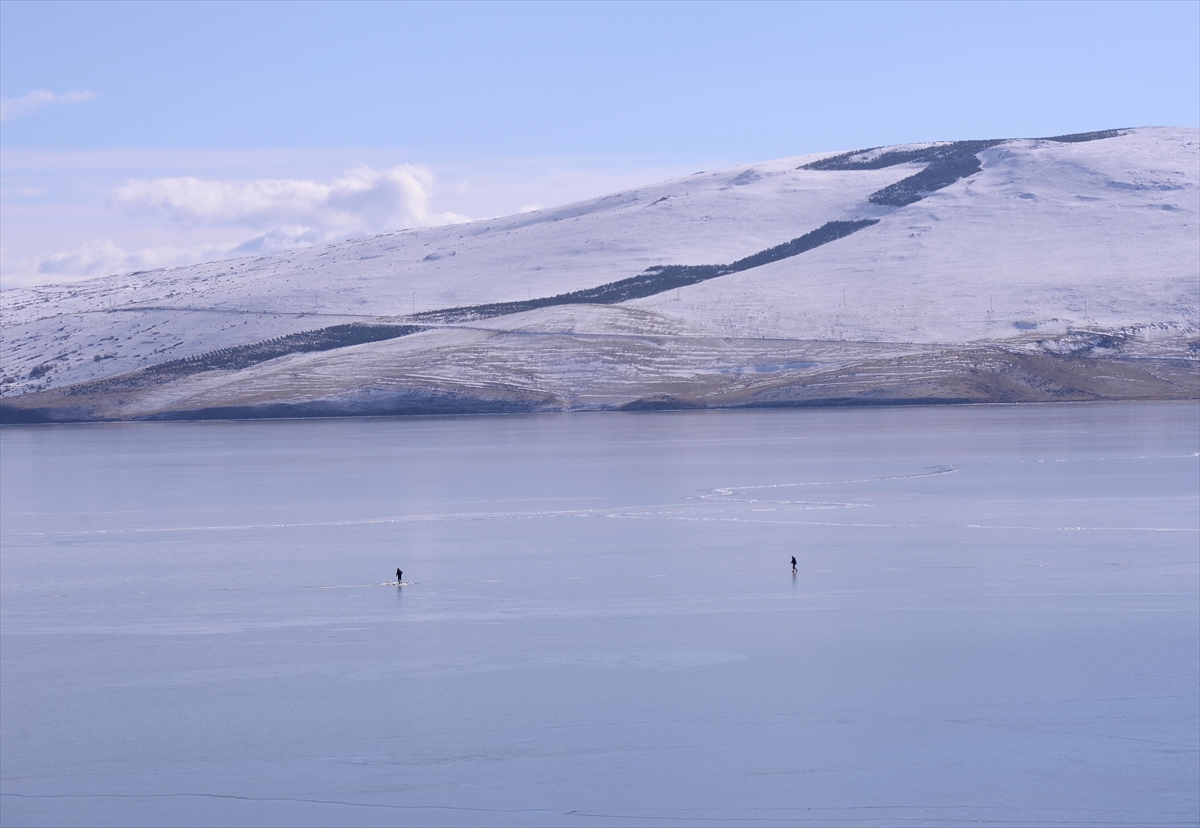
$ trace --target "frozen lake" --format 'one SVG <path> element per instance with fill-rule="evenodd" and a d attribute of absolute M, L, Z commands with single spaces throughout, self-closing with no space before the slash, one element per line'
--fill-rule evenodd
<path fill-rule="evenodd" d="M 0 820 L 5 825 L 959 825 L 1197 825 L 1200 816 L 1200 414 L 1196 403 L 570 415 L 6 428 L 0 432 Z M 400 566 L 411 586 L 383 586 Z"/>

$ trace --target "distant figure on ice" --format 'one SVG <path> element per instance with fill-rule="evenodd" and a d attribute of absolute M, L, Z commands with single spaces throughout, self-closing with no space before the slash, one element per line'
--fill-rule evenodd
<path fill-rule="evenodd" d="M 793 557 L 792 555 L 791 560 L 792 574 L 797 574 L 797 561 L 794 555 Z"/>
<path fill-rule="evenodd" d="M 396 581 L 398 585 L 402 582 L 402 570 L 397 567 L 396 574 Z"/>

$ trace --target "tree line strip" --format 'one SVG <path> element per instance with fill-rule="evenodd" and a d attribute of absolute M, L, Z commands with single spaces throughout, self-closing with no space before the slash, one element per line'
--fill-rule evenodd
<path fill-rule="evenodd" d="M 595 287 L 535 299 L 464 306 L 424 312 L 409 317 L 413 322 L 431 324 L 463 323 L 553 306 L 575 304 L 615 304 L 646 297 L 768 264 L 800 254 L 878 223 L 877 218 L 852 221 L 831 221 L 803 236 L 724 265 L 672 265 L 652 267 L 635 276 Z M 287 335 L 161 363 L 125 375 L 75 385 L 69 393 L 86 393 L 123 388 L 215 370 L 238 370 L 289 354 L 329 350 L 402 337 L 424 329 L 421 324 L 398 325 L 351 323 Z M 907 163 L 926 163 L 924 169 L 868 196 L 869 203 L 902 208 L 983 169 L 978 153 L 1007 141 L 1000 139 L 951 142 L 923 148 L 885 151 L 869 157 L 873 149 L 857 150 L 814 161 L 799 168 L 807 170 L 876 170 Z M 1106 139 L 1124 134 L 1124 130 L 1115 129 L 1050 137 L 1039 140 L 1072 143 Z"/>
<path fill-rule="evenodd" d="M 815 170 L 876 170 L 907 163 L 926 163 L 926 168 L 872 194 L 867 200 L 871 203 L 883 206 L 901 207 L 919 201 L 928 194 L 944 188 L 961 179 L 979 172 L 983 168 L 977 153 L 1005 142 L 998 140 L 963 141 L 910 150 L 894 150 L 863 158 L 870 150 L 863 150 L 837 155 L 803 165 L 798 169 Z"/>
<path fill-rule="evenodd" d="M 747 270 L 792 257 L 877 223 L 876 218 L 854 221 L 832 221 L 800 237 L 724 265 L 673 265 L 652 267 L 636 276 L 591 288 L 531 300 L 473 305 L 426 312 L 409 317 L 412 321 L 425 324 L 388 324 L 350 323 L 286 335 L 243 345 L 219 349 L 189 357 L 164 362 L 118 376 L 73 385 L 66 393 L 76 395 L 109 392 L 145 386 L 213 370 L 237 370 L 294 353 L 323 351 L 402 337 L 424 330 L 429 323 L 444 324 L 486 319 L 551 306 L 574 304 L 613 304 L 654 295 L 714 278 Z"/>
<path fill-rule="evenodd" d="M 469 322 L 547 307 L 574 304 L 615 304 L 650 296 L 790 258 L 878 223 L 877 218 L 852 221 L 831 221 L 802 236 L 724 265 L 672 265 L 652 267 L 635 276 L 595 287 L 535 299 L 464 306 L 424 312 L 409 317 L 414 323 L 439 324 Z M 424 329 L 421 324 L 398 325 L 351 323 L 287 335 L 161 363 L 125 375 L 75 385 L 69 393 L 85 393 L 131 387 L 213 370 L 237 370 L 290 354 L 328 350 L 402 337 Z M 869 203 L 902 208 L 983 169 L 977 153 L 1006 142 L 997 139 L 951 142 L 923 148 L 885 151 L 869 157 L 872 149 L 853 151 L 814 161 L 799 168 L 809 170 L 876 170 L 907 163 L 926 163 L 924 169 L 870 195 Z M 1121 129 L 1053 136 L 1042 140 L 1070 143 L 1107 139 L 1124 134 Z"/>
<path fill-rule="evenodd" d="M 873 193 L 867 200 L 871 203 L 883 206 L 901 207 L 919 201 L 927 195 L 981 171 L 982 165 L 977 153 L 1007 142 L 1003 139 L 990 139 L 952 142 L 924 148 L 886 151 L 870 157 L 863 157 L 879 148 L 859 150 L 836 155 L 803 165 L 797 169 L 812 170 L 876 170 L 907 163 L 925 163 L 926 167 L 913 175 Z M 1125 134 L 1125 130 L 1115 129 L 1063 135 L 1039 139 L 1061 143 L 1079 143 L 1116 137 Z"/>
<path fill-rule="evenodd" d="M 711 279 L 743 271 L 795 256 L 878 223 L 876 218 L 854 221 L 832 221 L 800 237 L 725 265 L 678 265 L 654 266 L 635 276 L 595 287 L 536 299 L 466 306 L 423 312 L 410 317 L 413 321 L 436 323 L 455 323 L 484 319 L 552 306 L 574 304 L 614 304 L 651 296 Z"/>
<path fill-rule="evenodd" d="M 216 370 L 240 370 L 259 363 L 296 353 L 327 351 L 355 345 L 397 338 L 422 330 L 421 326 L 356 323 L 350 323 L 295 333 L 247 344 L 218 349 L 189 357 L 163 362 L 119 376 L 82 383 L 71 387 L 67 393 L 73 395 L 88 394 L 140 387 L 148 384 L 177 379 L 194 374 Z"/>

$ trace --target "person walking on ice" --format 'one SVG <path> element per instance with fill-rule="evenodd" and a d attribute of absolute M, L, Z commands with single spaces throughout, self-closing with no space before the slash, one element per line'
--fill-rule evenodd
<path fill-rule="evenodd" d="M 797 561 L 794 555 L 791 558 L 791 563 L 792 573 L 794 576 L 797 572 Z"/>
<path fill-rule="evenodd" d="M 402 570 L 397 567 L 396 574 L 396 581 L 398 585 L 402 583 Z"/>

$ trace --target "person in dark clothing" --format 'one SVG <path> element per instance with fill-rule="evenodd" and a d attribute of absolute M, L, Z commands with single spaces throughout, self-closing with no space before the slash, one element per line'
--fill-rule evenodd
<path fill-rule="evenodd" d="M 396 580 L 397 584 L 402 583 L 402 570 L 397 567 L 396 574 Z"/>
<path fill-rule="evenodd" d="M 797 569 L 797 561 L 794 555 L 793 557 L 792 555 L 791 560 L 792 573 L 796 575 Z"/>

